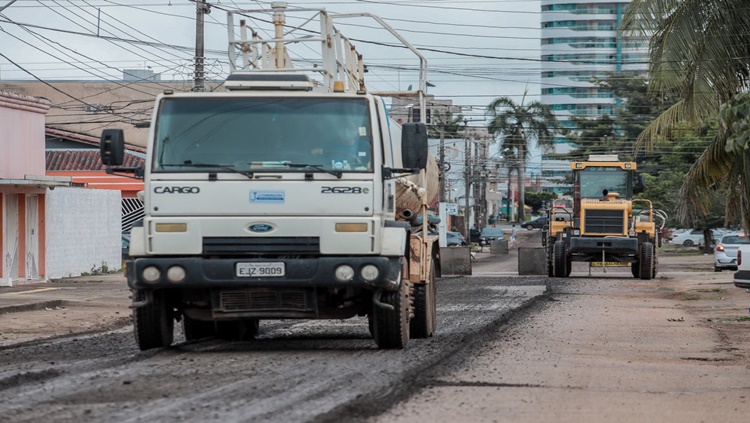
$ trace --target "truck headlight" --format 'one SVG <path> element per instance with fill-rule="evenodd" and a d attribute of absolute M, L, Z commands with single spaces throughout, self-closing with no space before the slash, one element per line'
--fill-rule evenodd
<path fill-rule="evenodd" d="M 379 272 L 378 268 L 374 265 L 368 264 L 363 267 L 360 272 L 360 276 L 365 280 L 369 282 L 376 280 L 379 276 Z"/>
<path fill-rule="evenodd" d="M 160 278 L 160 271 L 157 267 L 153 266 L 148 266 L 143 270 L 142 275 L 143 279 L 148 282 L 157 282 Z"/>
<path fill-rule="evenodd" d="M 339 265 L 335 270 L 335 278 L 342 282 L 346 282 L 350 281 L 354 278 L 354 274 L 355 274 L 354 270 L 351 266 L 347 265 Z"/>
<path fill-rule="evenodd" d="M 167 278 L 170 282 L 177 283 L 184 281 L 186 277 L 186 273 L 185 269 L 181 266 L 171 266 L 167 272 Z"/>

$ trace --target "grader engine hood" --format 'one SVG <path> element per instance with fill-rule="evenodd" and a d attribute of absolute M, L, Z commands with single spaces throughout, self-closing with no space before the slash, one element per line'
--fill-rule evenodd
<path fill-rule="evenodd" d="M 631 205 L 630 201 L 622 200 L 601 201 L 597 200 L 585 199 L 581 201 L 581 226 L 584 234 L 591 235 L 600 235 L 604 236 L 611 235 L 628 235 L 628 217 Z"/>

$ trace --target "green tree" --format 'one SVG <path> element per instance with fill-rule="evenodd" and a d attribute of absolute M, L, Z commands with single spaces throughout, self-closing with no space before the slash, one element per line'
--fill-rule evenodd
<path fill-rule="evenodd" d="M 527 152 L 530 146 L 530 141 L 534 140 L 538 146 L 547 152 L 552 149 L 555 135 L 561 132 L 559 123 L 548 105 L 535 100 L 525 105 L 525 94 L 520 104 L 507 97 L 496 98 L 487 106 L 487 114 L 491 120 L 488 129 L 493 136 L 501 139 L 501 150 L 506 161 L 512 161 L 517 166 L 519 202 L 518 220 L 522 222 L 525 220 L 523 204 L 525 204 L 524 183 L 525 164 L 528 159 Z"/>
<path fill-rule="evenodd" d="M 720 117 L 720 125 L 715 136 L 686 174 L 681 189 L 678 210 L 681 221 L 688 222 L 705 219 L 710 213 L 714 191 L 725 189 L 729 199 L 728 210 L 739 206 L 742 211 L 744 227 L 750 230 L 750 214 L 747 207 L 750 193 L 750 150 L 740 140 L 748 138 L 747 114 L 740 113 L 746 101 L 741 93 L 750 87 L 750 17 L 747 0 L 632 0 L 622 23 L 622 28 L 626 33 L 650 37 L 649 92 L 675 98 L 676 102 L 650 123 L 638 137 L 638 144 L 649 150 L 666 141 L 671 131 L 681 123 L 689 123 L 699 127 Z"/>
<path fill-rule="evenodd" d="M 525 193 L 525 204 L 531 207 L 533 212 L 536 213 L 546 204 L 548 206 L 552 204 L 552 200 L 556 199 L 558 197 L 556 193 L 552 192 L 544 191 L 530 191 Z"/>

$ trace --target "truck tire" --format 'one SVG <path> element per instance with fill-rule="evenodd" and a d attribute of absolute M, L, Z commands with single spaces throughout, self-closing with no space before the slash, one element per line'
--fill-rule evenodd
<path fill-rule="evenodd" d="M 197 320 L 191 318 L 185 315 L 182 323 L 184 336 L 187 341 L 192 341 L 215 336 L 215 331 L 214 322 Z"/>
<path fill-rule="evenodd" d="M 640 248 L 639 260 L 640 264 L 640 278 L 643 280 L 649 280 L 653 278 L 654 262 L 654 253 L 653 244 L 650 242 L 644 242 Z"/>
<path fill-rule="evenodd" d="M 410 327 L 409 320 L 409 299 L 408 295 L 409 291 L 408 281 L 402 279 L 399 290 L 391 292 L 384 291 L 381 296 L 380 302 L 393 306 L 394 310 L 385 309 L 373 304 L 371 313 L 373 321 L 373 336 L 377 345 L 381 349 L 402 349 L 406 347 L 409 339 L 409 331 Z"/>
<path fill-rule="evenodd" d="M 554 277 L 554 264 L 553 266 L 554 249 L 553 247 L 555 242 L 549 241 L 547 245 L 547 258 L 546 262 L 547 266 L 548 277 Z"/>
<path fill-rule="evenodd" d="M 217 338 L 232 341 L 240 341 L 251 340 L 255 338 L 258 332 L 259 326 L 259 319 L 246 319 L 244 320 L 222 321 L 218 321 L 214 323 L 215 327 L 215 334 Z"/>
<path fill-rule="evenodd" d="M 640 278 L 640 262 L 638 261 L 631 263 L 631 272 L 634 278 Z"/>
<path fill-rule="evenodd" d="M 554 275 L 556 277 L 565 277 L 569 276 L 570 272 L 567 268 L 568 261 L 566 255 L 566 249 L 564 241 L 560 240 L 555 242 L 553 249 L 554 253 L 553 257 L 554 263 L 553 261 Z"/>
<path fill-rule="evenodd" d="M 430 269 L 430 278 L 427 284 L 417 284 L 414 288 L 414 317 L 410 321 L 410 337 L 415 338 L 427 338 L 433 336 L 436 326 L 436 296 L 435 265 L 433 260 Z"/>
<path fill-rule="evenodd" d="M 134 309 L 133 313 L 134 321 L 134 330 L 137 346 L 143 351 L 155 348 L 165 348 L 170 346 L 173 342 L 174 330 L 174 321 L 173 310 L 166 298 L 165 291 L 153 291 L 151 295 L 153 300 L 147 305 Z M 147 297 L 146 292 L 142 290 L 135 290 L 134 295 L 135 301 L 144 301 Z"/>

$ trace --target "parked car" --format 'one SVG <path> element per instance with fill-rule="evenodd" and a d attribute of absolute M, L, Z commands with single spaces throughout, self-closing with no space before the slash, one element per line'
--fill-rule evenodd
<path fill-rule="evenodd" d="M 493 227 L 486 227 L 481 231 L 479 244 L 483 245 L 487 245 L 490 241 L 497 240 L 501 240 L 505 239 L 501 228 Z"/>
<path fill-rule="evenodd" d="M 702 229 L 694 229 L 690 230 L 687 230 L 681 233 L 672 236 L 672 243 L 676 245 L 682 245 L 685 247 L 702 246 L 704 243 L 704 237 Z M 717 235 L 717 231 L 712 231 L 712 236 L 716 239 Z"/>
<path fill-rule="evenodd" d="M 740 245 L 737 251 L 737 272 L 734 273 L 734 286 L 741 288 L 750 289 L 750 245 Z"/>
<path fill-rule="evenodd" d="M 451 247 L 452 246 L 467 246 L 467 244 L 464 236 L 458 232 L 446 231 L 447 242 L 447 246 Z"/>
<path fill-rule="evenodd" d="M 479 230 L 473 228 L 469 230 L 470 234 L 470 237 L 469 242 L 472 243 L 479 243 L 480 241 L 480 236 L 481 234 Z"/>
<path fill-rule="evenodd" d="M 542 216 L 525 223 L 523 226 L 524 227 L 528 230 L 536 229 L 540 229 L 547 225 L 548 223 L 548 217 L 544 216 Z"/>
<path fill-rule="evenodd" d="M 714 249 L 714 271 L 719 272 L 726 268 L 730 269 L 737 270 L 737 254 L 738 250 L 741 245 L 750 245 L 750 240 L 743 234 L 737 233 L 739 234 L 728 234 L 724 235 Z M 750 256 L 745 258 L 750 261 Z"/>
<path fill-rule="evenodd" d="M 464 236 L 458 232 L 446 231 L 446 245 L 449 247 L 463 246 L 467 246 L 467 244 Z M 436 232 L 430 232 L 430 235 L 436 236 L 440 235 Z"/>

